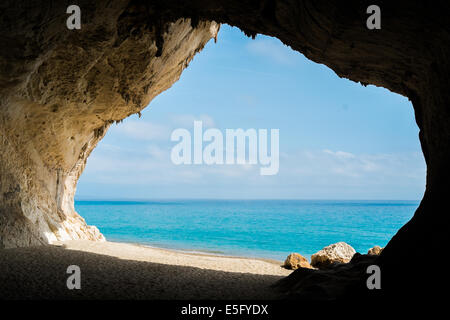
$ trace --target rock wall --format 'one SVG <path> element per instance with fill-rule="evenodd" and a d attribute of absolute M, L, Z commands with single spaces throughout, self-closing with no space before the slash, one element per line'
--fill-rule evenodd
<path fill-rule="evenodd" d="M 0 51 L 0 134 L 1 140 L 0 169 L 0 245 L 9 247 L 69 238 L 102 239 L 96 229 L 87 227 L 82 219 L 73 211 L 73 196 L 77 180 L 88 156 L 110 124 L 142 109 L 155 96 L 173 83 L 193 56 L 218 30 L 217 23 L 227 23 L 239 27 L 249 36 L 263 33 L 277 38 L 314 61 L 327 65 L 340 76 L 366 84 L 381 86 L 408 97 L 412 101 L 420 132 L 419 136 L 428 168 L 426 192 L 420 206 L 414 216 L 389 243 L 376 261 L 382 266 L 384 288 L 406 292 L 412 287 L 439 283 L 439 273 L 428 274 L 426 278 L 413 268 L 404 267 L 405 261 L 416 256 L 440 256 L 448 239 L 449 218 L 446 212 L 448 191 L 450 152 L 450 76 L 450 26 L 447 15 L 449 4 L 439 1 L 379 1 L 382 13 L 381 30 L 367 30 L 366 25 L 366 8 L 373 2 L 352 0 L 343 1 L 281 0 L 231 0 L 77 1 L 82 9 L 82 29 L 76 32 L 65 29 L 65 5 L 48 1 L 22 2 L 7 0 L 0 4 L 0 29 L 2 33 Z"/>
<path fill-rule="evenodd" d="M 3 33 L 0 59 L 1 75 L 0 139 L 1 143 L 0 164 L 0 247 L 11 247 L 50 243 L 57 240 L 81 239 L 105 240 L 96 227 L 86 225 L 85 220 L 74 211 L 74 197 L 77 181 L 85 166 L 87 157 L 104 135 L 110 125 L 140 111 L 157 95 L 171 86 L 179 77 L 193 57 L 211 38 L 216 37 L 219 27 L 215 22 L 202 22 L 193 26 L 190 19 L 181 18 L 170 22 L 157 21 L 145 6 L 129 6 L 127 1 L 116 1 L 112 7 L 108 1 L 80 4 L 83 22 L 81 30 L 67 30 L 66 25 L 66 6 L 52 7 L 49 1 L 27 3 L 30 7 L 17 3 L 3 3 L 1 27 Z"/>

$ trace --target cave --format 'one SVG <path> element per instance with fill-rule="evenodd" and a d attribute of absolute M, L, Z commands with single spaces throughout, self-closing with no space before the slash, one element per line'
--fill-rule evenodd
<path fill-rule="evenodd" d="M 78 1 L 82 16 L 81 29 L 69 30 L 66 26 L 66 3 L 45 1 L 21 2 L 7 0 L 1 3 L 0 25 L 2 31 L 0 55 L 1 108 L 0 127 L 1 144 L 0 163 L 0 248 L 24 247 L 72 239 L 105 240 L 97 228 L 88 225 L 74 210 L 74 197 L 77 181 L 85 166 L 87 158 L 112 124 L 141 111 L 156 96 L 174 83 L 195 55 L 211 39 L 216 37 L 221 23 L 237 26 L 248 36 L 263 34 L 275 37 L 313 61 L 328 66 L 339 76 L 357 82 L 379 86 L 409 98 L 413 104 L 422 149 L 427 166 L 426 192 L 414 216 L 390 241 L 379 257 L 356 256 L 345 268 L 318 272 L 295 272 L 279 284 L 278 289 L 287 297 L 302 298 L 327 292 L 336 297 L 379 295 L 365 290 L 366 265 L 376 263 L 381 267 L 383 278 L 383 295 L 431 295 L 442 280 L 440 272 L 424 272 L 421 266 L 417 267 L 417 259 L 439 257 L 445 249 L 449 224 L 445 211 L 447 187 L 450 137 L 449 82 L 448 62 L 450 30 L 447 15 L 447 4 L 442 3 L 395 1 L 379 1 L 382 16 L 381 29 L 368 29 L 366 25 L 368 1 L 300 1 L 235 1 L 120 0 Z"/>

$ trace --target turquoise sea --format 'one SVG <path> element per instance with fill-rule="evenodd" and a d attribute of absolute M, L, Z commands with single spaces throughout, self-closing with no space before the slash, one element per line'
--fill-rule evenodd
<path fill-rule="evenodd" d="M 163 200 L 159 201 L 76 201 L 75 206 L 78 213 L 85 218 L 88 224 L 97 226 L 109 241 L 115 241 L 135 243 L 158 247 L 230 255 L 269 258 L 283 261 L 290 252 L 298 252 L 308 257 L 325 246 L 340 241 L 345 241 L 361 253 L 366 253 L 368 249 L 375 245 L 385 246 L 388 241 L 413 215 L 415 210 L 419 206 L 419 201 L 334 201 L 292 200 Z"/>

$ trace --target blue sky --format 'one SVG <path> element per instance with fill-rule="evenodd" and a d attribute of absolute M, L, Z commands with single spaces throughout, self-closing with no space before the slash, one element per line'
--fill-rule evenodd
<path fill-rule="evenodd" d="M 329 67 L 311 62 L 276 39 L 260 35 L 253 41 L 236 28 L 223 25 L 220 30 L 217 43 L 210 41 L 194 59 L 178 81 L 171 88 L 154 99 L 142 113 L 142 117 L 133 116 L 112 127 L 88 159 L 87 166 L 78 183 L 77 199 L 150 199 L 173 198 L 295 199 L 420 199 L 424 193 L 426 168 L 418 139 L 418 129 L 414 119 L 413 108 L 407 98 L 373 86 L 364 86 L 338 77 Z M 204 127 L 214 127 L 223 131 L 227 128 L 280 129 L 280 172 L 273 176 L 259 176 L 259 165 L 173 165 L 170 159 L 171 148 L 177 143 L 170 141 L 170 134 L 176 128 L 192 129 L 194 120 L 202 120 Z"/>

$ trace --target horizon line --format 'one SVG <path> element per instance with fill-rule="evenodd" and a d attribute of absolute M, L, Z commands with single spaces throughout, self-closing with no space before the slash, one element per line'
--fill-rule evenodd
<path fill-rule="evenodd" d="M 419 201 L 419 202 L 423 199 L 382 199 L 378 198 L 374 199 L 355 199 L 333 198 L 181 198 L 183 197 L 177 198 L 121 198 L 88 198 L 82 197 L 80 198 L 75 198 L 74 201 L 136 201 L 134 202 L 141 201 L 156 201 L 193 200 L 202 200 L 219 201 L 217 200 L 226 201 L 235 201 L 239 200 L 244 201 L 309 201 Z"/>

